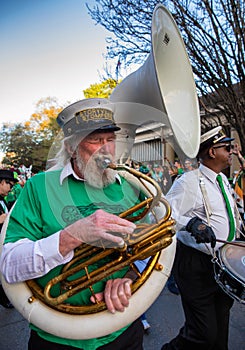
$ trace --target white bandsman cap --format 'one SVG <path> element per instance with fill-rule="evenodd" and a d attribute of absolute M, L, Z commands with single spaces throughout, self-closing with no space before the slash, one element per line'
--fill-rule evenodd
<path fill-rule="evenodd" d="M 218 143 L 230 142 L 234 140 L 234 138 L 231 138 L 227 136 L 222 128 L 222 126 L 219 126 L 212 129 L 202 135 L 200 139 L 200 150 L 203 149 L 210 147 Z"/>
<path fill-rule="evenodd" d="M 82 132 L 89 133 L 95 131 L 117 131 L 121 128 L 117 126 L 114 119 L 114 111 L 113 104 L 109 100 L 102 98 L 91 98 L 78 101 L 70 105 L 60 112 L 57 118 L 57 122 L 63 130 L 65 136 L 69 136 L 78 133 Z"/>

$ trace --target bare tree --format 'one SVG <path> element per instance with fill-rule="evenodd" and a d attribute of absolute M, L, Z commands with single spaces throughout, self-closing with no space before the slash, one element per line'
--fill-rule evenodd
<path fill-rule="evenodd" d="M 202 118 L 203 132 L 207 127 L 210 120 L 230 125 L 238 132 L 242 145 L 242 149 L 245 150 L 245 65 L 244 52 L 245 44 L 244 27 L 245 9 L 244 0 L 167 0 L 162 3 L 170 10 L 180 30 L 186 46 L 192 66 L 203 113 L 207 118 Z M 154 8 L 158 2 L 154 0 L 96 0 L 96 5 L 88 7 L 91 17 L 98 23 L 102 25 L 115 36 L 107 38 L 107 55 L 108 59 L 117 57 L 119 62 L 127 64 L 143 62 L 151 48 L 151 21 Z"/>

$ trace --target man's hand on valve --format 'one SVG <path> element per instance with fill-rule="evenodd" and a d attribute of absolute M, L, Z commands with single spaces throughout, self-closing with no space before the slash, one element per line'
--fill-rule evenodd
<path fill-rule="evenodd" d="M 191 234 L 195 239 L 197 243 L 211 243 L 211 247 L 214 248 L 216 244 L 216 237 L 211 227 L 205 224 L 200 218 L 196 217 L 195 217 L 190 220 L 186 226 L 186 230 L 191 233 Z"/>
<path fill-rule="evenodd" d="M 61 231 L 60 238 L 60 253 L 64 256 L 71 250 L 82 243 L 104 247 L 110 246 L 117 247 L 124 247 L 124 241 L 122 237 L 132 234 L 136 227 L 135 224 L 125 219 L 123 219 L 116 215 L 108 213 L 100 209 L 95 212 L 89 216 L 78 220 Z M 74 240 L 71 245 L 69 241 L 69 237 Z"/>

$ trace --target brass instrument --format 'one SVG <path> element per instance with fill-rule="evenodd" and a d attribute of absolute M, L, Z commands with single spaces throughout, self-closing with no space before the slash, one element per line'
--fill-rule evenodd
<path fill-rule="evenodd" d="M 153 269 L 161 271 L 162 267 L 158 262 L 160 251 L 172 243 L 172 237 L 175 233 L 174 228 L 175 221 L 170 218 L 171 212 L 169 204 L 162 196 L 161 190 L 159 186 L 154 180 L 143 174 L 126 166 L 121 165 L 112 168 L 123 173 L 128 178 L 126 172 L 130 173 L 129 178 L 133 177 L 134 184 L 144 191 L 147 196 L 145 200 L 124 212 L 119 215 L 121 217 L 131 221 L 138 221 L 145 217 L 151 212 L 155 220 L 155 223 L 144 223 L 138 224 L 134 233 L 124 238 L 125 244 L 123 248 L 104 248 L 83 244 L 75 250 L 74 258 L 64 266 L 61 274 L 49 281 L 43 290 L 34 279 L 26 282 L 33 294 L 29 299 L 30 304 L 38 299 L 51 307 L 63 312 L 83 315 L 98 312 L 106 309 L 105 302 L 99 302 L 89 305 L 76 306 L 65 303 L 66 299 L 83 290 L 89 288 L 93 296 L 93 285 L 97 282 L 111 275 L 116 271 L 128 266 L 136 272 L 139 277 L 132 285 L 132 292 L 137 291 L 150 275 Z M 97 270 L 90 273 L 88 271 L 88 267 L 106 257 L 111 257 L 113 254 L 113 259 L 108 263 Z M 137 260 L 142 260 L 151 257 L 146 268 L 141 275 L 135 267 L 133 263 Z M 51 297 L 51 289 L 59 282 L 62 287 L 59 296 L 55 297 Z M 158 220 L 154 208 L 163 205 L 165 209 L 165 216 Z M 77 279 L 68 280 L 79 271 L 84 271 L 84 276 Z M 140 210 L 140 215 L 132 215 Z"/>

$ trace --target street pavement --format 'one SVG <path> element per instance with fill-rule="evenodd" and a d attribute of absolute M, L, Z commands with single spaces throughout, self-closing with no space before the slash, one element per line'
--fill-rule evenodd
<path fill-rule="evenodd" d="M 144 350 L 160 350 L 162 345 L 169 341 L 177 335 L 184 322 L 184 314 L 182 309 L 180 296 L 177 296 L 169 292 L 166 286 L 156 301 L 147 312 L 147 318 L 151 325 L 151 330 L 149 335 L 145 335 L 144 340 Z M 229 337 L 229 350 L 245 350 L 245 305 L 235 301 L 231 311 Z"/>
<path fill-rule="evenodd" d="M 150 332 L 149 334 L 144 336 L 144 350 L 160 350 L 162 345 L 170 340 L 177 335 L 179 328 L 182 326 L 184 318 L 180 297 L 170 293 L 166 287 L 165 287 L 159 297 L 146 313 L 147 318 L 151 325 Z M 27 350 L 27 345 L 29 334 L 28 322 L 14 309 L 6 309 L 0 306 L 0 350 Z M 245 305 L 235 302 L 231 311 L 230 324 L 229 350 L 245 350 L 245 324 L 244 309 Z"/>

